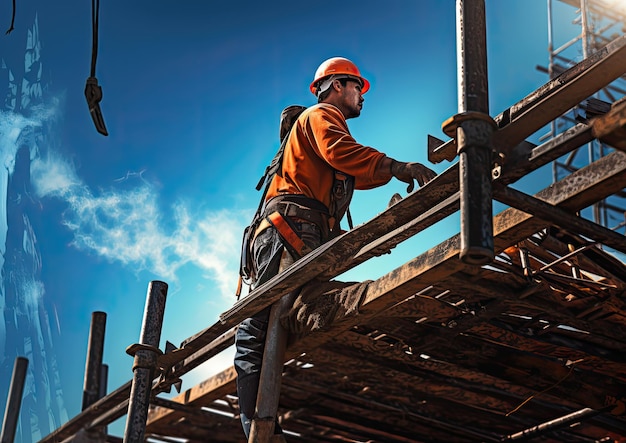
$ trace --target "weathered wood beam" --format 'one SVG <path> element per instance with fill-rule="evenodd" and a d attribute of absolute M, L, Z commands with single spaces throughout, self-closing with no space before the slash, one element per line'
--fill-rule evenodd
<path fill-rule="evenodd" d="M 187 390 L 183 393 L 173 398 L 171 401 L 186 407 L 193 406 L 197 407 L 202 406 L 206 406 L 212 402 L 236 391 L 235 383 L 237 375 L 235 369 L 231 366 L 197 385 Z M 149 412 L 146 428 L 149 432 L 152 426 L 163 426 L 163 423 L 171 423 L 176 421 L 185 415 L 172 408 L 166 408 L 157 406 Z"/>
<path fill-rule="evenodd" d="M 102 398 L 55 430 L 43 438 L 39 443 L 56 443 L 72 436 L 108 411 L 115 408 L 121 404 L 128 402 L 131 388 L 131 382 L 129 381 L 113 392 Z M 124 409 L 119 416 L 111 417 L 110 421 L 103 424 L 111 423 L 126 413 Z"/>
<path fill-rule="evenodd" d="M 500 129 L 494 136 L 494 147 L 505 150 L 516 145 L 542 127 L 616 79 L 623 75 L 626 71 L 626 36 L 620 36 L 604 47 L 550 81 L 502 113 L 496 120 Z"/>
<path fill-rule="evenodd" d="M 602 266 L 596 262 L 599 260 L 590 258 L 591 253 L 597 256 L 596 251 L 588 251 L 586 250 L 577 256 L 578 263 L 582 268 L 595 274 L 606 278 L 612 283 L 618 286 L 620 290 L 626 289 L 626 276 L 622 271 L 621 275 L 617 275 L 611 270 L 607 269 L 607 266 Z M 551 251 L 560 256 L 566 255 L 569 251 L 568 245 L 552 235 L 546 235 L 541 238 L 539 246 Z M 614 259 L 614 257 L 602 253 L 602 257 L 606 259 Z M 618 265 L 623 266 L 621 262 Z"/>
<path fill-rule="evenodd" d="M 428 372 L 437 376 L 451 376 L 454 386 L 464 386 L 458 381 L 464 379 L 464 373 L 476 369 L 482 372 L 486 383 L 490 375 L 501 380 L 500 385 L 510 383 L 514 385 L 509 391 L 509 395 L 515 396 L 515 385 L 526 388 L 531 393 L 542 392 L 541 396 L 533 399 L 532 408 L 545 403 L 545 407 L 560 407 L 573 408 L 586 406 L 591 407 L 603 407 L 612 403 L 617 414 L 621 413 L 616 400 L 626 398 L 626 385 L 617 379 L 601 375 L 602 371 L 596 372 L 575 363 L 575 369 L 564 365 L 567 358 L 559 354 L 560 362 L 553 355 L 548 358 L 535 356 L 529 349 L 518 350 L 519 346 L 507 341 L 500 343 L 498 337 L 487 339 L 474 335 L 471 331 L 454 337 L 449 334 L 443 334 L 449 337 L 433 345 L 432 338 L 439 336 L 446 329 L 422 327 L 418 342 L 409 338 L 404 338 L 405 343 L 411 346 L 412 353 L 429 355 L 431 364 L 438 365 Z M 343 351 L 350 348 L 356 332 L 346 332 L 339 337 Z M 382 332 L 389 330 L 380 319 L 375 319 L 373 325 Z M 519 404 L 533 394 L 517 396 Z M 399 322 L 396 320 L 389 322 L 392 327 Z M 374 355 L 379 356 L 380 348 Z M 576 358 L 572 353 L 567 357 Z M 407 361 L 406 366 L 414 364 Z"/>
<path fill-rule="evenodd" d="M 489 431 L 497 431 L 497 423 L 503 425 L 506 421 L 505 414 L 519 405 L 520 400 L 511 395 L 504 395 L 494 390 L 481 391 L 477 385 L 474 386 L 475 390 L 467 390 L 468 384 L 464 386 L 457 383 L 452 383 L 435 373 L 425 374 L 415 371 L 410 367 L 399 365 L 380 366 L 368 358 L 363 359 L 363 353 L 353 353 L 348 349 L 331 351 L 319 348 L 312 352 L 311 360 L 319 363 L 322 368 L 331 365 L 337 373 L 347 379 L 368 387 L 366 397 L 379 399 L 385 403 L 401 402 L 405 403 L 446 404 L 449 411 L 446 415 L 452 423 L 458 422 L 451 417 L 457 415 L 459 410 L 466 409 L 477 415 L 484 415 L 492 425 Z M 554 409 L 554 405 L 537 403 L 524 419 L 532 418 L 539 419 L 546 412 Z M 477 431 L 481 430 L 480 425 L 476 424 L 471 429 Z M 385 383 L 385 380 L 393 380 L 393 383 Z"/>
<path fill-rule="evenodd" d="M 590 142 L 594 139 L 591 126 L 584 123 L 580 123 L 570 128 L 538 146 L 526 141 L 521 143 L 511 150 L 501 163 L 501 170 L 496 178 L 496 182 L 510 184 L 538 168 L 556 160 L 562 156 Z"/>
<path fill-rule="evenodd" d="M 492 136 L 496 150 L 508 153 L 526 138 L 585 99 L 626 73 L 626 36 L 621 36 L 610 43 L 605 47 L 548 82 L 524 98 L 495 117 L 499 130 Z M 444 159 L 450 161 L 456 157 L 456 143 L 449 141 L 436 148 L 429 149 L 429 161 L 438 162 Z"/>
<path fill-rule="evenodd" d="M 482 410 L 458 402 L 455 408 L 450 408 L 448 403 L 434 395 L 414 395 L 413 383 L 406 385 L 407 389 L 395 391 L 386 391 L 384 387 L 389 384 L 386 377 L 379 384 L 367 384 L 367 379 L 357 377 L 351 372 L 342 370 L 336 373 L 335 379 L 324 370 L 324 365 L 331 361 L 336 354 L 321 350 L 321 357 L 317 355 L 311 360 L 320 362 L 319 369 L 314 368 L 301 371 L 285 380 L 285 393 L 289 396 L 290 392 L 297 396 L 297 392 L 316 393 L 306 400 L 305 406 L 298 410 L 297 415 L 306 421 L 311 411 L 330 409 L 343 413 L 353 409 L 355 414 L 368 418 L 374 415 L 373 420 L 380 420 L 376 415 L 383 416 L 393 428 L 413 430 L 419 429 L 419 433 L 424 434 L 423 427 L 427 429 L 426 433 L 434 437 L 447 433 L 447 441 L 466 441 L 468 435 L 472 435 L 481 441 L 491 441 L 494 437 L 493 430 L 486 431 L 488 422 L 483 419 L 490 414 Z M 363 356 L 357 356 L 357 360 L 361 360 Z M 350 385 L 351 380 L 357 387 Z"/>
<path fill-rule="evenodd" d="M 583 370 L 589 370 L 608 377 L 614 377 L 626 383 L 626 366 L 623 361 L 623 356 L 618 353 L 607 355 L 598 347 L 589 346 L 583 351 L 576 349 L 569 344 L 564 345 L 551 343 L 543 337 L 536 338 L 524 336 L 516 332 L 509 331 L 499 326 L 486 323 L 474 324 L 465 334 L 476 336 L 479 340 L 483 337 L 517 349 L 552 358 L 561 358 L 567 361 L 577 362 L 576 366 Z"/>
<path fill-rule="evenodd" d="M 482 308 L 474 313 L 468 313 L 464 306 L 460 306 L 453 311 L 444 307 L 441 314 L 432 318 L 428 317 L 429 322 L 441 322 L 446 323 L 452 319 L 456 319 L 455 334 L 465 331 L 473 325 L 496 318 L 504 312 L 517 312 L 521 315 L 540 318 L 554 324 L 562 324 L 590 333 L 585 335 L 584 340 L 615 351 L 624 352 L 626 345 L 626 326 L 608 322 L 592 322 L 579 318 L 580 304 L 575 311 L 571 302 L 559 302 L 547 295 L 553 293 L 549 289 L 535 294 L 536 296 L 523 299 L 518 298 L 522 288 L 511 288 L 504 285 L 491 282 L 487 282 L 483 279 L 479 284 L 471 284 L 472 289 L 488 301 L 482 303 Z M 604 304 L 608 306 L 617 305 L 620 311 L 624 309 L 624 304 L 619 296 L 609 293 L 603 295 L 603 300 L 593 298 L 588 304 L 597 307 Z M 446 278 L 445 285 L 451 288 L 468 286 L 468 279 L 457 273 Z M 423 297 L 415 300 L 418 305 L 412 309 L 428 314 L 434 311 L 434 306 L 428 306 Z M 444 341 L 450 337 L 441 337 Z M 383 315 L 387 316 L 387 310 Z M 447 318 L 444 313 L 448 314 Z"/>
<path fill-rule="evenodd" d="M 172 381 L 195 368 L 226 349 L 233 344 L 236 331 L 236 327 L 232 327 L 212 341 L 200 348 L 194 352 L 195 346 L 190 346 L 185 350 L 178 349 L 168 352 L 159 358 L 159 367 L 163 369 L 164 377 L 161 377 L 157 386 L 153 388 L 159 391 L 167 391 Z"/>
<path fill-rule="evenodd" d="M 376 239 L 370 243 L 365 245 L 350 261 L 350 266 L 354 267 L 373 257 L 381 255 L 388 252 L 393 248 L 402 242 L 450 215 L 458 211 L 460 203 L 458 191 L 452 195 L 416 217 L 406 224 Z M 319 276 L 322 278 L 331 278 L 335 276 L 327 272 Z"/>
<path fill-rule="evenodd" d="M 459 271 L 464 265 L 458 260 L 459 240 L 458 234 L 372 283 L 367 293 L 359 315 L 346 325 L 356 324 L 377 315 L 386 309 L 427 287 L 444 281 L 446 277 Z M 615 152 L 607 156 L 552 185 L 536 196 L 542 200 L 570 211 L 579 210 L 623 188 L 626 183 L 626 153 Z M 494 217 L 494 240 L 497 252 L 513 245 L 549 225 L 519 210 L 508 209 Z M 299 349 L 310 349 L 325 341 L 338 331 L 331 331 L 313 334 L 300 340 Z"/>
<path fill-rule="evenodd" d="M 435 358 L 421 358 L 422 351 L 417 345 L 409 354 L 400 346 L 395 346 L 349 330 L 340 336 L 324 349 L 333 349 L 335 353 L 355 352 L 365 355 L 374 356 L 374 362 L 380 362 L 381 366 L 390 366 L 407 367 L 418 372 L 424 379 L 425 388 L 433 380 L 437 383 L 446 378 L 449 384 L 466 389 L 480 398 L 488 393 L 500 398 L 511 398 L 518 404 L 548 387 L 554 387 L 533 401 L 533 406 L 540 405 L 546 411 L 550 409 L 557 410 L 562 407 L 590 406 L 598 408 L 606 405 L 607 396 L 626 397 L 626 386 L 593 374 L 586 374 L 579 371 L 571 371 L 561 363 L 533 356 L 493 343 L 485 343 L 483 349 L 487 352 L 472 353 L 468 352 L 474 346 L 465 346 L 466 340 L 459 338 L 450 341 Z M 507 372 L 495 368 L 491 375 L 486 368 L 497 365 L 511 367 Z M 531 371 L 522 371 L 518 362 L 522 359 L 529 359 L 523 366 L 532 367 Z M 442 355 L 451 356 L 447 359 L 441 359 Z M 499 354 L 497 361 L 492 356 Z M 542 369 L 533 374 L 537 367 Z M 437 335 L 436 329 L 430 335 Z"/>
<path fill-rule="evenodd" d="M 174 400 L 171 400 L 159 397 L 151 398 L 151 405 L 160 409 L 175 411 L 180 413 L 181 417 L 198 418 L 205 420 L 211 419 L 214 415 L 204 410 L 199 406 L 195 406 L 178 402 Z"/>
<path fill-rule="evenodd" d="M 417 347 L 403 347 L 400 343 L 391 344 L 383 340 L 376 340 L 369 336 L 352 331 L 346 331 L 324 347 L 337 353 L 347 349 L 352 353 L 356 352 L 366 355 L 374 356 L 370 359 L 383 365 L 396 366 L 400 367 L 405 366 L 419 372 L 424 379 L 428 380 L 432 377 L 439 380 L 446 379 L 452 384 L 470 390 L 478 392 L 492 392 L 495 396 L 512 397 L 516 400 L 534 394 L 533 388 L 527 388 L 525 383 L 516 383 L 486 374 L 471 367 L 465 367 L 462 362 L 455 358 L 445 360 L 421 357 L 422 351 Z M 459 355 L 454 346 L 449 355 Z M 422 332 L 427 328 L 419 328 Z M 462 350 L 462 346 L 458 346 L 458 350 Z M 435 331 L 430 335 L 436 335 Z"/>
<path fill-rule="evenodd" d="M 626 253 L 626 237 L 591 221 L 578 217 L 539 199 L 523 193 L 512 188 L 504 186 L 496 186 L 493 190 L 494 196 L 497 200 L 511 207 L 521 210 L 545 221 L 549 224 L 555 225 L 572 232 L 579 233 L 589 238 L 619 251 Z"/>
<path fill-rule="evenodd" d="M 595 118 L 592 122 L 594 136 L 609 145 L 621 150 L 626 150 L 626 99 L 614 104 L 611 110 L 606 114 Z"/>

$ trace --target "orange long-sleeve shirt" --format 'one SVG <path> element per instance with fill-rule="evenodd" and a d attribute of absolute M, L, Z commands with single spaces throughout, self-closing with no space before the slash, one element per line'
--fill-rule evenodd
<path fill-rule="evenodd" d="M 331 104 L 320 103 L 305 110 L 298 119 L 288 137 L 283 156 L 282 176 L 275 175 L 268 191 L 266 199 L 283 194 L 301 194 L 319 201 L 329 207 L 335 170 L 355 177 L 355 189 L 369 189 L 383 185 L 390 181 L 392 174 L 386 170 L 379 170 L 378 165 L 385 159 L 386 155 L 373 148 L 361 145 L 351 136 L 345 118 L 339 109 Z"/>

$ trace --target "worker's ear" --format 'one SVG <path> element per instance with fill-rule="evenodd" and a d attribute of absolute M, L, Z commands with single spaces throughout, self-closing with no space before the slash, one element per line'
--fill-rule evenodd
<path fill-rule="evenodd" d="M 335 91 L 340 92 L 343 87 L 340 81 L 341 80 L 335 79 L 333 82 L 332 87 L 333 87 Z"/>

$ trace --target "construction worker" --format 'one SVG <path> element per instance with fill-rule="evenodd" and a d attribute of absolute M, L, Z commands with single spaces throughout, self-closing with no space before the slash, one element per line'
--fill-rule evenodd
<path fill-rule="evenodd" d="M 412 191 L 415 180 L 421 186 L 436 175 L 434 171 L 419 163 L 407 163 L 396 161 L 378 150 L 357 143 L 350 133 L 346 120 L 360 116 L 363 105 L 363 96 L 371 85 L 361 74 L 356 65 L 346 58 L 334 57 L 323 62 L 316 71 L 310 90 L 317 97 L 318 103 L 303 111 L 297 119 L 287 137 L 282 160 L 282 172 L 273 176 L 266 197 L 264 214 L 279 213 L 301 240 L 300 248 L 294 245 L 271 223 L 265 223 L 256 233 L 252 248 L 256 277 L 252 287 L 258 286 L 275 275 L 291 262 L 342 232 L 339 223 L 347 209 L 354 189 L 371 189 L 388 183 L 392 177 L 409 184 L 408 192 Z M 254 415 L 270 307 L 242 322 L 237 331 L 235 365 L 238 375 L 237 386 L 243 431 L 249 436 L 251 421 Z M 275 441 L 285 441 L 280 426 L 275 423 Z"/>

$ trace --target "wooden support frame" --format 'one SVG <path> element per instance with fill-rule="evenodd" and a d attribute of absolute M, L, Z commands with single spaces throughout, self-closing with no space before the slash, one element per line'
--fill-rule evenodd
<path fill-rule="evenodd" d="M 367 318 L 373 317 L 406 298 L 429 286 L 437 283 L 465 267 L 458 259 L 459 239 L 458 234 L 374 282 L 369 289 L 358 316 L 350 323 L 355 324 Z M 617 151 L 582 169 L 542 191 L 536 197 L 560 208 L 570 211 L 575 211 L 586 207 L 598 199 L 610 195 L 626 186 L 626 154 Z M 540 230 L 550 224 L 522 211 L 511 208 L 494 217 L 494 239 L 496 251 L 501 251 Z M 319 333 L 303 338 L 298 348 L 311 349 L 331 338 L 337 331 L 331 330 L 327 333 Z"/>
<path fill-rule="evenodd" d="M 494 135 L 494 146 L 497 151 L 508 155 L 513 147 L 520 143 L 526 138 L 588 97 L 624 74 L 624 67 L 626 63 L 626 36 L 621 36 L 610 43 L 605 47 L 548 82 L 524 98 L 495 117 L 499 129 Z M 436 144 L 431 141 L 428 159 L 435 164 L 445 160 L 452 161 L 457 156 L 457 148 L 454 140 L 450 140 L 435 148 Z"/>
<path fill-rule="evenodd" d="M 458 259 L 458 237 L 453 237 L 375 282 L 369 291 L 360 315 L 372 316 L 430 284 L 439 280 L 465 266 Z M 626 154 L 617 151 L 578 171 L 560 182 L 553 185 L 538 195 L 542 200 L 571 211 L 582 209 L 597 200 L 621 190 L 626 184 Z M 523 212 L 511 209 L 504 212 L 494 218 L 494 239 L 496 250 L 501 250 L 541 229 L 546 224 Z M 129 382 L 103 398 L 43 439 L 42 443 L 62 440 L 74 434 L 105 412 L 113 409 L 129 399 L 130 386 Z M 249 305 L 239 315 L 231 314 L 229 322 L 216 324 L 201 333 L 204 338 L 219 331 L 215 339 L 222 348 L 231 342 L 231 325 L 223 332 L 226 325 L 240 321 L 246 313 L 261 308 L 267 297 Z M 293 281 L 309 262 L 302 259 L 282 274 L 273 278 L 285 287 Z M 329 339 L 328 334 L 321 333 L 305 338 L 298 345 L 299 349 L 312 347 Z M 403 212 L 418 206 L 418 191 L 395 205 L 402 206 Z M 438 177 L 445 188 L 458 174 L 449 174 Z M 332 248 L 336 241 L 320 249 L 336 260 L 338 256 Z M 207 359 L 212 353 L 210 341 L 202 346 L 206 353 L 193 350 Z M 123 409 L 109 419 L 108 424 L 126 413 Z M 378 219 L 379 229 L 387 224 L 382 214 Z M 175 374 L 181 374 L 191 370 L 181 367 Z M 318 263 L 322 261 L 315 252 L 309 255 L 317 256 Z M 301 285 L 302 281 L 296 280 L 296 285 Z M 441 191 L 436 193 L 437 197 L 441 196 Z M 275 290 L 279 297 L 283 294 Z M 194 353 L 190 353 L 184 357 L 189 357 Z"/>
<path fill-rule="evenodd" d="M 455 236 L 374 282 L 368 292 L 359 316 L 353 318 L 352 322 L 342 324 L 342 330 L 374 317 L 423 288 L 448 278 L 454 273 L 467 267 L 457 259 L 459 238 Z M 552 204 L 571 211 L 580 209 L 593 202 L 598 196 L 599 189 L 604 193 L 612 193 L 626 185 L 626 153 L 616 152 L 581 170 L 560 182 L 539 193 L 537 197 Z M 517 209 L 508 209 L 494 218 L 496 248 L 501 250 L 543 228 L 547 223 Z M 342 332 L 331 327 L 328 331 L 312 334 L 293 344 L 288 350 L 287 355 L 291 358 L 297 358 L 303 350 L 309 352 L 335 337 Z M 184 395 L 189 398 L 198 398 L 204 394 L 204 401 L 220 397 L 216 392 L 201 387 Z M 155 424 L 160 419 L 172 420 L 175 416 L 174 412 L 161 411 L 149 424 Z M 220 396 L 227 389 L 234 390 L 234 379 L 220 387 Z M 216 378 L 207 383 L 217 383 Z"/>

